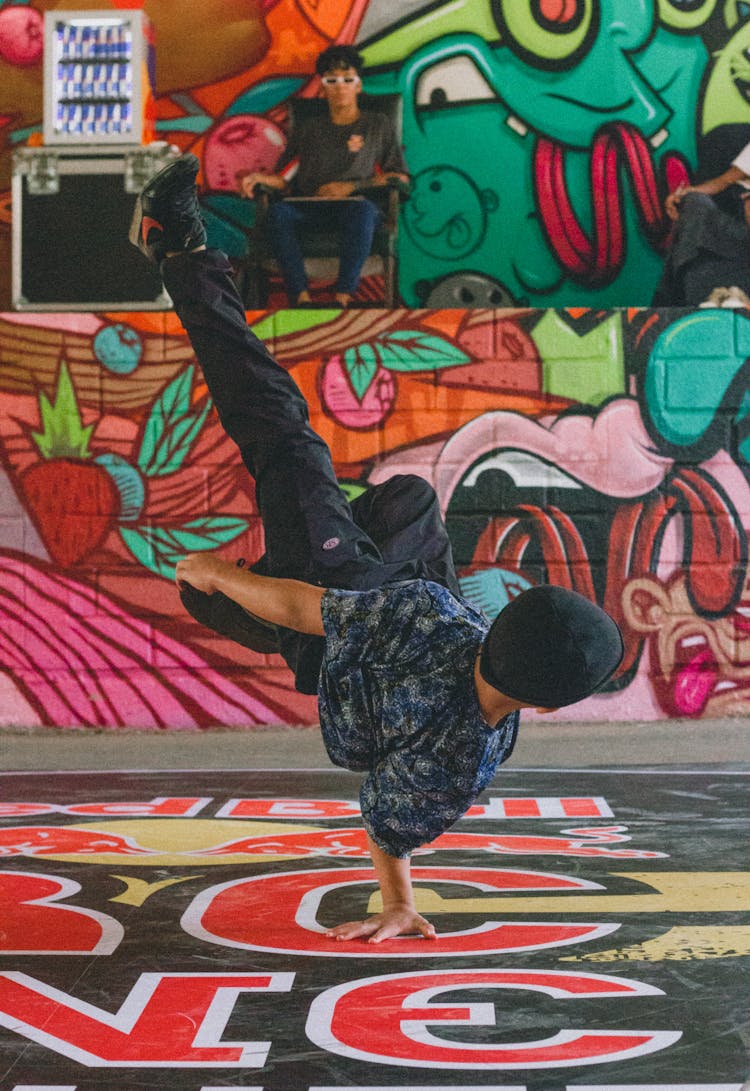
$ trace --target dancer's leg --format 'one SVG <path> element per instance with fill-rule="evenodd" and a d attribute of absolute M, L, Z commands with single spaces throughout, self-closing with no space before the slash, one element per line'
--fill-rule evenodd
<path fill-rule="evenodd" d="M 390 574 L 372 540 L 353 521 L 349 505 L 338 484 L 327 446 L 309 425 L 307 405 L 292 377 L 271 356 L 247 326 L 242 305 L 231 278 L 229 261 L 217 251 L 178 254 L 162 264 L 163 277 L 178 314 L 190 338 L 226 433 L 237 443 L 243 460 L 256 482 L 256 497 L 265 532 L 267 570 L 270 575 L 301 579 L 329 586 L 356 588 L 379 586 Z M 281 630 L 280 651 L 295 673 L 297 686 L 304 692 L 315 692 L 322 650 L 321 639 Z"/>
<path fill-rule="evenodd" d="M 256 495 L 265 532 L 269 574 L 322 581 L 335 572 L 341 587 L 382 561 L 376 547 L 352 519 L 350 507 L 337 482 L 327 446 L 309 425 L 307 404 L 293 379 L 272 357 L 246 325 L 243 307 L 230 276 L 231 266 L 217 250 L 175 256 L 163 264 L 164 281 L 196 353 L 225 430 L 238 446 L 244 462 L 256 482 Z"/>
<path fill-rule="evenodd" d="M 310 427 L 306 402 L 288 372 L 278 365 L 246 325 L 244 310 L 230 275 L 231 267 L 222 253 L 200 249 L 205 242 L 194 181 L 199 166 L 196 157 L 185 155 L 160 172 L 144 187 L 135 209 L 130 238 L 152 261 L 161 262 L 164 281 L 193 345 L 226 432 L 239 447 L 244 463 L 256 480 L 256 494 L 266 536 L 267 554 L 264 563 L 268 574 L 300 578 L 326 586 L 363 589 L 412 575 L 412 563 L 395 557 L 386 564 L 369 535 L 354 522 L 350 508 L 336 480 L 328 448 Z M 281 650 L 297 674 L 299 688 L 314 692 L 320 656 L 320 640 L 281 631 Z M 300 664 L 303 658 L 308 668 L 304 685 L 300 685 Z"/>
<path fill-rule="evenodd" d="M 450 540 L 440 510 L 436 494 L 429 482 L 415 474 L 394 475 L 384 482 L 369 488 L 352 502 L 352 514 L 358 525 L 364 529 L 377 546 L 386 565 L 397 561 L 403 566 L 410 557 L 413 568 L 413 577 L 428 579 L 444 586 L 455 595 L 461 594 L 455 570 Z"/>

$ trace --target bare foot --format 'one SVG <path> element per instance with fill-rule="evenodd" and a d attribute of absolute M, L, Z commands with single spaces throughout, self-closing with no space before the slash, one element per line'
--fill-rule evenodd
<path fill-rule="evenodd" d="M 308 304 L 312 302 L 311 296 L 308 290 L 304 290 L 300 292 L 296 300 L 295 305 L 298 306 L 301 304 Z"/>
<path fill-rule="evenodd" d="M 341 307 L 344 308 L 348 307 L 352 297 L 350 293 L 336 293 L 335 296 L 336 303 Z"/>

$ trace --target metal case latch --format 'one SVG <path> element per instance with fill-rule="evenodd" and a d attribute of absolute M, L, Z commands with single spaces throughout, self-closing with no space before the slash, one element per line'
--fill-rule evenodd
<path fill-rule="evenodd" d="M 58 156 L 53 152 L 36 153 L 28 162 L 27 187 L 30 195 L 51 195 L 58 194 L 60 189 L 60 181 L 58 169 Z"/>
<path fill-rule="evenodd" d="M 170 150 L 170 145 L 163 141 L 158 141 L 150 145 L 124 152 L 124 188 L 126 193 L 133 194 L 139 194 L 149 180 L 159 168 L 165 165 L 165 153 Z"/>

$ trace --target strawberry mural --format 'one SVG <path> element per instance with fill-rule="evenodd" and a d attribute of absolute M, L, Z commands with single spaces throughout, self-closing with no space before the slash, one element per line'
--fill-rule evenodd
<path fill-rule="evenodd" d="M 93 460 L 89 447 L 93 425 L 83 426 L 68 368 L 63 360 L 59 369 L 56 400 L 52 404 L 42 392 L 39 397 L 41 430 L 30 434 L 43 459 L 26 470 L 20 479 L 30 514 L 53 562 L 61 568 L 70 568 L 82 561 L 101 545 L 120 511 L 120 497 L 116 483 L 103 467 Z"/>
<path fill-rule="evenodd" d="M 169 383 L 152 405 L 139 433 L 135 463 L 108 450 L 94 456 L 89 448 L 95 424 L 83 425 L 73 383 L 65 360 L 60 361 L 55 401 L 51 402 L 43 392 L 39 394 L 40 429 L 29 433 L 43 460 L 28 467 L 19 480 L 31 516 L 54 564 L 61 568 L 71 568 L 88 559 L 102 546 L 109 533 L 116 529 L 129 552 L 146 568 L 168 579 L 173 579 L 175 561 L 186 552 L 215 549 L 237 537 L 247 529 L 247 520 L 232 516 L 205 516 L 177 524 L 159 524 L 148 509 L 148 481 L 177 474 L 181 470 L 203 428 L 212 403 L 207 397 L 196 407 L 192 397 L 194 366 L 188 367 Z"/>

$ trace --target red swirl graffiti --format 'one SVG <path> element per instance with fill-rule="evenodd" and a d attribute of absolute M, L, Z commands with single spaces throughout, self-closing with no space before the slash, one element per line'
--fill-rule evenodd
<path fill-rule="evenodd" d="M 655 175 L 650 146 L 636 128 L 623 121 L 604 126 L 596 135 L 591 150 L 590 175 L 592 234 L 588 235 L 582 226 L 570 200 L 565 179 L 565 149 L 559 144 L 546 138 L 539 138 L 534 151 L 533 170 L 536 206 L 550 246 L 559 262 L 572 278 L 590 287 L 601 287 L 612 282 L 622 269 L 625 255 L 625 242 L 622 202 L 622 179 L 625 172 L 629 179 L 641 227 L 649 242 L 657 249 L 664 247 L 671 225 L 663 210 Z M 682 157 L 674 153 L 667 153 L 663 165 L 670 189 L 688 177 L 687 167 Z"/>

